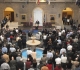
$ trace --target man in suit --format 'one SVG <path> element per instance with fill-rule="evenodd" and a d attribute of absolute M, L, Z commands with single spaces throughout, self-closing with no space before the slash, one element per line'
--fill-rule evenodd
<path fill-rule="evenodd" d="M 36 29 L 38 29 L 39 25 L 39 21 L 37 19 L 36 24 L 35 30 Z"/>
<path fill-rule="evenodd" d="M 37 19 L 36 23 L 38 27 L 39 25 L 39 21 Z"/>
<path fill-rule="evenodd" d="M 22 59 L 21 57 L 20 61 L 18 61 L 16 65 L 17 65 L 17 70 L 23 70 L 24 64 L 23 60 Z"/>

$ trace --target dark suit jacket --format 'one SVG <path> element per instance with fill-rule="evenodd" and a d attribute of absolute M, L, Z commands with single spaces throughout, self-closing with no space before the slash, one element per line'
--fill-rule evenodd
<path fill-rule="evenodd" d="M 18 61 L 16 65 L 17 65 L 17 70 L 21 69 L 22 70 L 23 70 L 24 66 L 24 62 L 20 61 Z"/>

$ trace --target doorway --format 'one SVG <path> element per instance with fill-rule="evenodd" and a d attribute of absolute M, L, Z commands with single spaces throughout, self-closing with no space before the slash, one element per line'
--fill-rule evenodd
<path fill-rule="evenodd" d="M 33 16 L 34 22 L 33 20 L 33 25 L 34 27 L 37 20 L 39 21 L 39 26 L 43 26 L 43 10 L 39 8 L 35 8 L 33 11 Z"/>
<path fill-rule="evenodd" d="M 70 8 L 69 7 L 65 8 L 62 12 L 62 17 L 63 17 L 67 16 L 65 17 L 69 18 L 73 16 L 73 10 Z"/>
<path fill-rule="evenodd" d="M 72 18 L 73 16 L 73 10 L 70 8 L 68 7 L 66 8 L 62 11 L 62 20 L 64 25 L 70 25 L 70 21 L 74 19 Z"/>
<path fill-rule="evenodd" d="M 10 21 L 12 21 L 10 22 L 14 21 L 14 11 L 11 7 L 7 7 L 6 9 L 5 7 L 4 13 L 4 17 L 8 16 Z"/>

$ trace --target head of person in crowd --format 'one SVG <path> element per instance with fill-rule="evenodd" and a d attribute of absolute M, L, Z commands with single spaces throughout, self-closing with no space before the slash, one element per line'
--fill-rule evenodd
<path fill-rule="evenodd" d="M 33 61 L 33 56 L 32 58 L 31 54 L 30 54 L 26 57 L 29 58 L 32 63 Z"/>
<path fill-rule="evenodd" d="M 12 55 L 11 60 L 14 60 L 14 57 Z"/>
<path fill-rule="evenodd" d="M 29 57 L 28 59 L 27 57 L 27 61 L 30 61 Z"/>
<path fill-rule="evenodd" d="M 43 53 L 43 57 L 46 57 L 45 53 L 44 55 Z"/>

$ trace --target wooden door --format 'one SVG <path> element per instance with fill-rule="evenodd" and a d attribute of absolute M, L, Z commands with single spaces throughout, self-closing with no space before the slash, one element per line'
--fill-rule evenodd
<path fill-rule="evenodd" d="M 14 12 L 11 12 L 11 20 L 10 18 L 11 22 L 14 21 Z"/>

